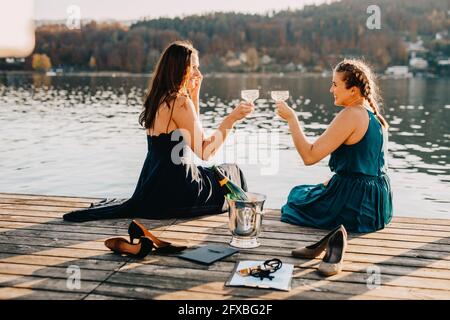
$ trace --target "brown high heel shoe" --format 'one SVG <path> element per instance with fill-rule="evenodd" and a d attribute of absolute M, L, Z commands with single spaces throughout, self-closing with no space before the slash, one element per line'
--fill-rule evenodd
<path fill-rule="evenodd" d="M 173 245 L 169 242 L 164 241 L 159 239 L 151 233 L 140 223 L 136 220 L 132 220 L 130 224 L 128 229 L 128 233 L 130 237 L 130 242 L 133 243 L 134 239 L 138 239 L 144 236 L 150 238 L 153 242 L 155 249 L 155 253 L 164 253 L 168 254 L 181 252 L 187 248 L 187 246 L 183 246 Z"/>
<path fill-rule="evenodd" d="M 339 226 L 332 230 L 323 238 L 316 243 L 305 247 L 302 247 L 294 249 L 291 253 L 293 257 L 300 258 L 306 258 L 311 259 L 315 258 L 321 254 L 326 248 L 329 240 L 331 236 L 337 232 L 341 227 L 343 225 L 339 225 Z"/>
<path fill-rule="evenodd" d="M 130 243 L 126 239 L 119 237 L 115 237 L 117 238 L 112 238 L 105 240 L 105 246 L 114 252 L 121 254 L 127 254 L 133 257 L 138 258 L 143 258 L 151 252 L 153 248 L 153 242 L 150 238 L 146 237 L 141 237 L 138 244 L 134 244 Z"/>
<path fill-rule="evenodd" d="M 318 271 L 326 276 L 331 276 L 341 272 L 344 256 L 346 250 L 347 244 L 347 233 L 344 227 L 342 225 L 341 228 L 329 239 L 326 250 L 326 254 L 323 259 L 319 266 Z"/>

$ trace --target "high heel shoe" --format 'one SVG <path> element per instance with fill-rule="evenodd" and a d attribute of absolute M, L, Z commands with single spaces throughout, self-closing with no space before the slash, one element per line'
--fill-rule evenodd
<path fill-rule="evenodd" d="M 332 230 L 323 238 L 316 243 L 305 247 L 302 247 L 294 249 L 291 253 L 293 257 L 300 258 L 306 258 L 311 259 L 315 258 L 321 254 L 326 248 L 329 240 L 331 236 L 337 232 L 341 227 L 343 225 L 339 225 L 339 226 Z"/>
<path fill-rule="evenodd" d="M 130 224 L 128 229 L 128 233 L 130 237 L 130 242 L 133 243 L 134 239 L 138 239 L 144 236 L 150 238 L 153 242 L 154 247 L 155 245 L 155 253 L 166 253 L 168 254 L 181 252 L 187 248 L 187 246 L 182 246 L 174 245 L 169 242 L 164 241 L 159 239 L 151 233 L 140 223 L 136 220 L 132 220 Z"/>
<path fill-rule="evenodd" d="M 347 245 L 347 233 L 344 227 L 342 226 L 329 240 L 326 250 L 326 254 L 323 259 L 318 268 L 319 272 L 326 276 L 331 276 L 341 272 L 343 260 Z"/>
<path fill-rule="evenodd" d="M 130 243 L 126 239 L 119 237 L 114 238 L 110 238 L 105 241 L 105 246 L 114 252 L 121 254 L 127 254 L 133 257 L 138 258 L 143 258 L 151 252 L 153 248 L 153 242 L 150 238 L 146 237 L 141 237 L 139 243 L 135 244 Z"/>

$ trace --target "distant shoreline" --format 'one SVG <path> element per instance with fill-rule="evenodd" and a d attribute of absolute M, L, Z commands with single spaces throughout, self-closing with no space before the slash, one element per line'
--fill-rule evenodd
<path fill-rule="evenodd" d="M 0 74 L 16 75 L 37 75 L 53 77 L 65 76 L 82 77 L 127 77 L 146 78 L 150 78 L 151 73 L 135 73 L 119 71 L 84 71 L 62 72 L 52 72 L 50 75 L 44 72 L 13 70 L 0 70 Z M 241 72 L 212 72 L 204 74 L 205 78 L 211 77 L 215 78 L 236 77 L 267 77 L 265 78 L 273 77 L 294 78 L 298 77 L 315 78 L 331 78 L 332 76 L 331 72 L 325 72 L 321 73 L 313 72 L 299 72 L 294 71 L 292 72 L 247 72 L 249 73 Z M 385 74 L 378 74 L 379 79 L 396 79 L 419 78 L 429 78 L 440 77 L 435 75 L 416 75 L 409 77 L 387 75 Z"/>
<path fill-rule="evenodd" d="M 38 75 L 55 77 L 62 76 L 85 76 L 108 77 L 150 77 L 152 73 L 134 73 L 118 71 L 81 71 L 53 73 L 50 75 L 44 72 L 27 71 L 15 70 L 0 70 L 0 74 L 8 74 L 31 75 Z M 249 73 L 239 72 L 213 72 L 204 74 L 205 77 L 222 77 L 245 76 L 254 76 L 271 77 L 275 76 L 292 77 L 304 76 L 311 77 L 323 77 L 322 73 L 304 72 L 305 73 L 297 72 L 253 72 Z"/>

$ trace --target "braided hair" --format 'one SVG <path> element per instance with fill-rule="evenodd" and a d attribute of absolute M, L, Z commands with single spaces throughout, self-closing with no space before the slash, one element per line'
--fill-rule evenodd
<path fill-rule="evenodd" d="M 360 89 L 361 94 L 368 102 L 373 112 L 384 128 L 388 128 L 389 126 L 387 122 L 381 114 L 378 103 L 381 99 L 378 92 L 379 90 L 377 85 L 375 82 L 375 78 L 369 66 L 361 60 L 355 59 L 345 59 L 336 66 L 334 70 L 336 72 L 344 74 L 343 79 L 346 85 L 346 88 L 349 89 L 354 86 Z"/>

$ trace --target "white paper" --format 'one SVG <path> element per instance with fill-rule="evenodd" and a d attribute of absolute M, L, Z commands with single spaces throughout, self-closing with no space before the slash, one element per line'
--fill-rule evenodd
<path fill-rule="evenodd" d="M 291 264 L 287 264 L 283 263 L 282 267 L 278 270 L 270 275 L 274 277 L 272 280 L 265 278 L 262 280 L 259 278 L 251 276 L 242 276 L 234 271 L 234 273 L 231 279 L 226 285 L 233 286 L 245 286 L 262 288 L 271 289 L 276 289 L 280 290 L 289 291 L 291 287 L 291 282 L 293 271 L 294 266 Z M 264 261 L 259 261 L 243 260 L 236 263 L 239 263 L 235 271 L 239 270 L 250 267 L 253 267 L 264 264 Z"/>

